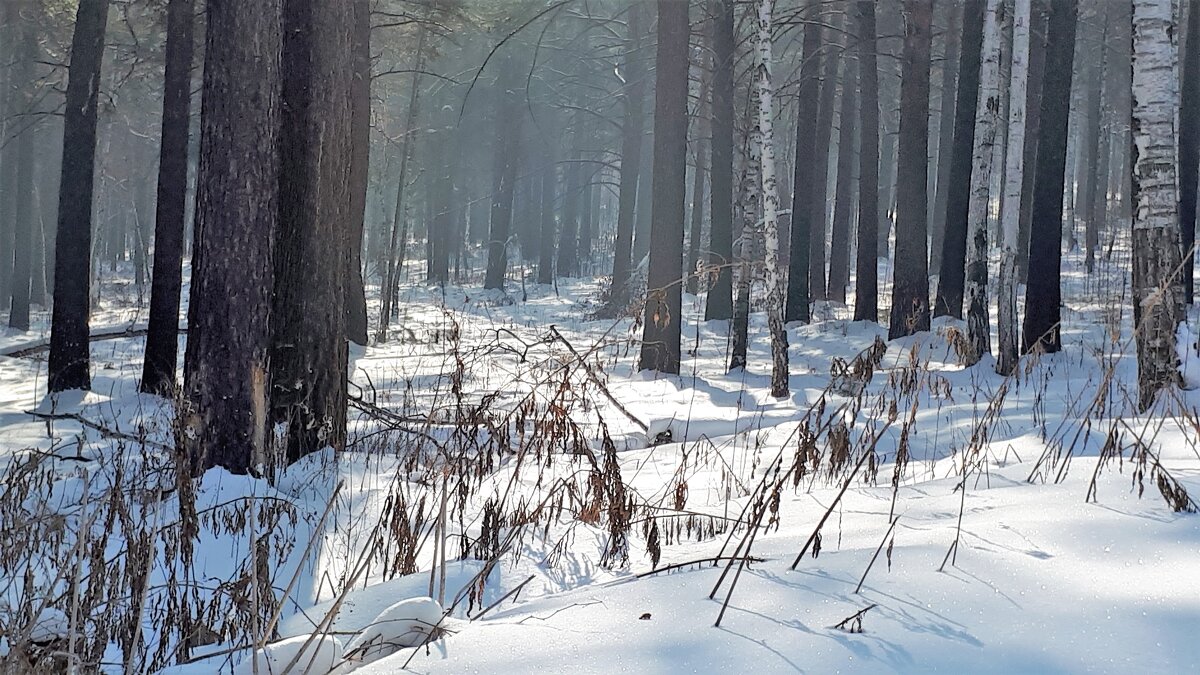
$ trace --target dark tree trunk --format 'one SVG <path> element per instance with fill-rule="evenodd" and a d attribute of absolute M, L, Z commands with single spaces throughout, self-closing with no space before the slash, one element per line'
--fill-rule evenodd
<path fill-rule="evenodd" d="M 1101 118 L 1103 111 L 1101 104 L 1105 81 L 1105 67 L 1107 52 L 1108 15 L 1106 10 L 1109 3 L 1104 2 L 1096 8 L 1100 25 L 1098 40 L 1094 49 L 1095 62 L 1091 66 L 1091 76 L 1087 82 L 1088 100 L 1087 123 L 1082 131 L 1087 160 L 1082 167 L 1084 178 L 1081 197 L 1078 207 L 1085 224 L 1085 268 L 1088 274 L 1093 273 L 1097 249 L 1099 245 L 1099 229 L 1100 221 L 1096 208 L 1096 197 L 1101 180 L 1106 181 L 1108 176 L 1102 176 L 1099 171 L 1102 164 L 1100 157 Z"/>
<path fill-rule="evenodd" d="M 0 309 L 9 298 L 12 291 L 11 280 L 14 262 L 13 202 L 16 173 L 12 147 L 0 142 Z M 0 4 L 0 63 L 8 64 L 13 60 L 12 40 L 9 36 L 14 32 L 15 17 L 17 8 L 15 4 L 4 2 Z M 0 138 L 7 138 L 13 129 L 15 120 L 11 116 L 10 108 L 14 107 L 15 97 L 0 95 Z M 10 68 L 0 66 L 0 92 L 8 92 L 11 84 Z"/>
<path fill-rule="evenodd" d="M 646 71 L 640 47 L 642 35 L 641 17 L 644 3 L 634 1 L 629 10 L 626 52 L 623 69 L 626 80 L 623 95 L 624 113 L 622 125 L 622 138 L 617 226 L 615 238 L 610 302 L 615 307 L 621 307 L 627 300 L 635 222 L 643 126 Z M 542 247 L 548 246 L 543 233 Z"/>
<path fill-rule="evenodd" d="M 635 231 L 633 244 L 632 263 L 635 269 L 640 265 L 649 252 L 652 237 L 651 230 L 653 202 L 655 195 L 653 191 L 654 161 L 654 139 L 651 135 L 643 138 L 643 144 L 642 155 L 644 159 L 644 164 L 639 172 L 639 182 L 637 196 Z"/>
<path fill-rule="evenodd" d="M 1027 279 L 1030 232 L 1040 126 L 1041 100 L 1045 70 L 1048 11 L 1048 0 L 1032 0 L 1030 24 L 1031 35 L 1026 106 L 1026 132 L 1023 153 L 1023 170 L 1019 223 L 1017 261 L 1019 278 L 1023 281 Z"/>
<path fill-rule="evenodd" d="M 960 43 L 962 25 L 963 1 L 952 0 L 949 11 L 941 78 L 939 121 L 939 135 L 935 176 L 934 202 L 931 207 L 931 267 L 939 269 L 945 232 L 947 191 L 951 180 L 951 167 L 957 87 L 958 69 L 961 56 Z M 968 2 L 978 2 L 981 0 L 964 0 Z"/>
<path fill-rule="evenodd" d="M 275 423 L 286 425 L 286 437 L 277 452 L 285 451 L 289 462 L 326 447 L 344 449 L 347 411 L 346 268 L 344 253 L 350 224 L 351 193 L 346 168 L 352 163 L 352 61 L 353 5 L 319 0 L 284 0 L 284 34 L 281 66 L 283 111 L 280 137 L 279 216 L 274 263 L 275 291 L 272 314 L 271 401 Z"/>
<path fill-rule="evenodd" d="M 197 174 L 195 236 L 185 361 L 185 392 L 189 407 L 183 436 L 195 470 L 220 465 L 234 473 L 246 474 L 267 464 L 268 400 L 268 369 L 272 299 L 273 236 L 279 214 L 279 162 L 281 1 L 274 0 L 248 3 L 209 2 L 207 8 L 206 50 L 201 117 L 200 163 Z"/>
<path fill-rule="evenodd" d="M 848 61 L 843 70 L 841 103 L 838 140 L 838 151 L 829 271 L 828 298 L 843 305 L 846 301 L 846 290 L 849 280 L 850 232 L 853 202 L 853 174 L 855 166 L 855 153 L 857 80 L 853 61 Z"/>
<path fill-rule="evenodd" d="M 961 318 L 965 288 L 965 263 L 971 178 L 985 8 L 985 0 L 967 0 L 962 16 L 962 36 L 950 164 L 946 194 L 946 209 L 934 315 Z"/>
<path fill-rule="evenodd" d="M 1182 68 L 1182 81 L 1179 141 L 1180 169 L 1181 246 L 1183 254 L 1183 279 L 1186 304 L 1194 302 L 1195 232 L 1197 212 L 1197 187 L 1200 170 L 1200 6 L 1191 2 L 1187 7 L 1186 46 Z"/>
<path fill-rule="evenodd" d="M 1028 275 L 1023 326 L 1023 351 L 1029 351 L 1038 345 L 1047 352 L 1056 352 L 1061 348 L 1060 325 L 1061 286 L 1060 277 L 1062 226 L 1067 138 L 1077 13 L 1076 0 L 1055 0 L 1050 3 L 1044 83 L 1040 107 L 1040 122 L 1032 212 Z"/>
<path fill-rule="evenodd" d="M 929 287 L 926 225 L 927 217 L 928 121 L 932 0 L 905 0 L 906 17 L 898 156 L 896 237 L 892 305 L 888 339 L 893 339 L 929 329 Z"/>
<path fill-rule="evenodd" d="M 577 268 L 580 276 L 586 276 L 590 274 L 591 265 L 593 230 L 595 215 L 595 191 L 594 180 L 598 174 L 590 169 L 583 183 L 578 235 Z"/>
<path fill-rule="evenodd" d="M 578 253 L 577 230 L 580 208 L 582 165 L 581 154 L 579 150 L 581 138 L 587 134 L 582 127 L 581 115 L 576 112 L 572 127 L 572 150 L 569 161 L 565 166 L 566 181 L 564 195 L 564 203 L 560 228 L 560 236 L 557 253 L 557 272 L 560 277 L 578 277 Z"/>
<path fill-rule="evenodd" d="M 878 281 L 877 277 L 879 150 L 877 44 L 874 0 L 858 0 L 858 66 L 859 78 L 858 87 L 862 97 L 859 107 L 860 134 L 859 157 L 859 191 L 854 320 L 874 322 L 878 320 Z"/>
<path fill-rule="evenodd" d="M 362 255 L 368 183 L 370 144 L 370 109 L 371 69 L 370 38 L 371 24 L 369 0 L 353 0 L 352 57 L 352 69 L 350 89 L 351 157 L 349 171 L 350 209 L 344 249 L 346 258 L 345 284 L 346 338 L 359 345 L 367 345 L 367 312 L 364 281 L 362 271 Z"/>
<path fill-rule="evenodd" d="M 92 230 L 91 221 L 96 141 L 97 106 L 104 41 L 109 0 L 80 0 L 73 34 L 64 119 L 64 137 L 57 234 L 54 293 L 48 385 L 51 392 L 90 388 L 89 349 L 89 327 Z"/>
<path fill-rule="evenodd" d="M 680 369 L 681 292 L 686 181 L 688 57 L 689 28 L 687 3 L 670 0 L 658 0 L 658 38 L 656 59 L 657 77 L 654 120 L 653 209 L 644 329 L 639 369 L 678 374 Z"/>
<path fill-rule="evenodd" d="M 556 229 L 555 210 L 555 202 L 557 178 L 556 163 L 552 154 L 548 151 L 544 156 L 541 174 L 541 207 L 540 242 L 538 272 L 538 284 L 552 284 L 554 279 L 553 263 L 555 250 L 555 233 Z M 614 294 L 618 287 L 614 286 Z"/>
<path fill-rule="evenodd" d="M 510 62 L 504 64 L 497 97 L 497 135 L 494 148 L 493 189 L 490 216 L 488 259 L 484 289 L 503 289 L 507 267 L 507 245 L 511 229 L 512 209 L 516 168 L 515 158 L 516 142 L 520 137 L 519 118 L 516 112 L 517 96 L 513 89 L 515 82 L 514 64 Z"/>
<path fill-rule="evenodd" d="M 809 275 L 810 299 L 815 300 L 827 300 L 826 282 L 827 218 L 829 154 L 832 131 L 841 47 L 841 41 L 837 35 L 841 28 L 835 18 L 829 39 L 823 41 L 823 53 L 821 82 L 814 153 L 810 159 L 814 172 L 810 205 L 811 215 Z"/>
<path fill-rule="evenodd" d="M 824 164 L 818 165 L 813 159 L 817 154 L 817 137 L 819 105 L 819 52 L 821 48 L 821 25 L 811 15 L 804 28 L 802 62 L 800 72 L 799 101 L 790 228 L 790 246 L 785 321 L 809 322 L 810 316 L 810 273 L 811 247 L 823 241 L 823 224 L 820 229 L 821 237 L 816 237 L 817 227 L 813 221 L 815 186 Z M 804 5 L 810 15 L 820 6 L 814 0 L 810 0 Z"/>
<path fill-rule="evenodd" d="M 35 256 L 34 197 L 34 140 L 35 126 L 24 118 L 17 124 L 19 135 L 15 140 L 15 158 L 16 170 L 14 222 L 13 220 L 14 244 L 11 250 L 14 256 L 9 328 L 25 331 L 30 328 L 30 309 L 33 269 L 32 263 Z M 14 29 L 20 30 L 20 50 L 11 69 L 16 90 L 13 99 L 19 101 L 24 112 L 32 112 L 35 96 L 33 77 L 33 67 L 39 51 L 34 16 L 27 16 L 15 23 Z M 39 239 L 42 231 L 39 226 L 36 230 Z M 36 247 L 37 256 L 41 254 L 40 247 Z M 8 141 L 9 136 L 5 136 L 0 142 Z"/>
<path fill-rule="evenodd" d="M 705 319 L 729 319 L 732 315 L 732 233 L 734 81 L 733 77 L 735 44 L 733 0 L 712 0 L 713 31 L 713 78 L 711 112 L 711 132 L 710 221 L 709 264 L 717 268 L 706 300 Z"/>
<path fill-rule="evenodd" d="M 167 7 L 167 36 L 162 127 L 158 175 L 151 297 L 145 357 L 140 391 L 168 397 L 174 390 L 177 359 L 183 234 L 187 191 L 191 85 L 195 11 L 193 0 L 170 0 Z"/>

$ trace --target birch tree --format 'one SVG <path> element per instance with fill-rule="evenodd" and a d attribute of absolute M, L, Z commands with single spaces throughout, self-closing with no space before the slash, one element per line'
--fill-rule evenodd
<path fill-rule="evenodd" d="M 1135 0 L 1133 6 L 1133 101 L 1134 159 L 1132 167 L 1133 194 L 1136 201 L 1133 213 L 1133 287 L 1136 322 L 1135 332 L 1138 361 L 1139 406 L 1144 411 L 1149 408 L 1159 390 L 1178 384 L 1176 331 L 1184 315 L 1184 291 L 1180 273 L 1181 264 L 1176 144 L 1179 95 L 1177 84 L 1177 44 L 1172 0 Z"/>
<path fill-rule="evenodd" d="M 988 278 L 988 215 L 997 133 L 999 129 L 1004 89 L 1000 75 L 1001 55 L 1006 9 L 1004 0 L 988 0 L 984 24 L 984 38 L 981 56 L 980 83 L 976 108 L 975 139 L 973 154 L 968 221 L 970 230 L 967 264 L 968 336 L 973 347 L 970 359 L 974 363 L 982 354 L 990 352 L 990 330 L 987 288 Z"/>
<path fill-rule="evenodd" d="M 775 169 L 775 156 L 773 132 L 773 96 L 771 78 L 771 29 L 773 0 L 760 0 L 757 43 L 758 53 L 758 92 L 759 96 L 758 121 L 762 160 L 761 179 L 763 211 L 763 228 L 765 248 L 765 278 L 767 290 L 767 310 L 772 356 L 771 395 L 776 398 L 786 398 L 789 392 L 788 377 L 788 345 L 783 316 L 784 287 L 779 262 L 780 244 L 778 226 L 779 199 Z"/>
<path fill-rule="evenodd" d="M 1002 375 L 1011 375 L 1019 357 L 1019 343 L 1017 319 L 1017 270 L 1019 229 L 1024 173 L 1024 152 L 1026 128 L 1026 106 L 1029 76 L 1029 60 L 1031 40 L 1031 0 L 1016 0 L 1013 22 L 1013 38 L 1007 148 L 1001 207 L 1001 257 L 997 290 L 998 348 L 996 372 Z"/>

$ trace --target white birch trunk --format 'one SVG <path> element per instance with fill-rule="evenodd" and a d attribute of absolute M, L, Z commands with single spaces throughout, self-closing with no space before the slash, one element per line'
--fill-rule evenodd
<path fill-rule="evenodd" d="M 1175 12 L 1173 0 L 1133 0 L 1133 118 L 1134 156 L 1132 182 L 1135 201 L 1133 216 L 1133 287 L 1136 323 L 1135 328 L 1139 373 L 1139 404 L 1143 411 L 1149 408 L 1159 390 L 1179 384 L 1178 356 L 1176 350 L 1176 331 L 1184 315 L 1179 223 L 1177 163 L 1177 113 L 1179 101 Z"/>
<path fill-rule="evenodd" d="M 973 346 L 973 357 L 976 362 L 982 354 L 990 352 L 990 330 L 987 288 L 988 272 L 988 220 L 990 189 L 993 177 L 994 153 L 1001 112 L 1001 88 L 1000 84 L 1001 44 L 1003 37 L 1003 24 L 1006 14 L 1003 0 L 988 0 L 985 18 L 973 157 L 968 218 L 969 233 L 966 290 L 968 305 L 968 336 Z"/>
<path fill-rule="evenodd" d="M 762 154 L 763 229 L 765 248 L 765 278 L 767 290 L 767 312 L 772 351 L 771 395 L 782 399 L 789 394 L 788 344 L 784 324 L 784 284 L 779 263 L 780 241 L 778 227 L 779 200 L 775 167 L 775 153 L 773 137 L 773 95 L 771 79 L 772 47 L 771 42 L 772 0 L 760 0 L 758 19 L 758 88 L 759 98 L 758 121 Z"/>
<path fill-rule="evenodd" d="M 1011 76 L 1009 95 L 1008 137 L 1000 221 L 1001 256 L 997 294 L 998 316 L 998 348 L 996 372 L 1004 376 L 1011 375 L 1019 358 L 1019 342 L 1017 304 L 1017 265 L 1021 195 L 1025 168 L 1023 164 L 1026 129 L 1026 105 L 1029 69 L 1031 0 L 1016 0 L 1014 16 Z"/>

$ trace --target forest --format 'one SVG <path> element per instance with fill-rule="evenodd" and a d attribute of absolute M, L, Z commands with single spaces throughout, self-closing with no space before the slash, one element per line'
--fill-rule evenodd
<path fill-rule="evenodd" d="M 1200 307 L 1195 296 L 1200 144 L 1200 3 L 1192 0 L 0 0 L 0 673 L 283 674 L 634 672 L 1066 673 L 1193 672 L 1200 667 Z"/>

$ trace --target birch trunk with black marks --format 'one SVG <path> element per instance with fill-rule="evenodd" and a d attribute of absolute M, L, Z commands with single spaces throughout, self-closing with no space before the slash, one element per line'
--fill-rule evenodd
<path fill-rule="evenodd" d="M 765 252 L 764 261 L 767 298 L 767 314 L 772 356 L 771 395 L 776 398 L 786 398 L 789 393 L 788 341 L 783 316 L 784 286 L 781 273 L 779 256 L 780 242 L 778 222 L 779 200 L 775 167 L 775 156 L 773 130 L 773 96 L 771 76 L 772 57 L 771 32 L 773 0 L 761 0 L 758 11 L 757 49 L 758 53 L 757 78 L 759 104 L 757 121 L 761 146 L 762 175 L 763 233 Z M 835 86 L 830 81 L 826 86 Z"/>
<path fill-rule="evenodd" d="M 1009 107 L 1007 149 L 1001 208 L 1001 257 L 997 290 L 998 351 L 995 372 L 1006 376 L 1012 374 L 1019 358 L 1019 344 L 1017 304 L 1019 225 L 1023 184 L 1025 171 L 1024 154 L 1026 127 L 1026 104 L 1029 76 L 1029 60 L 1031 40 L 1031 0 L 1016 0 L 1013 22 L 1013 40 L 1011 74 L 1009 93 L 1012 103 Z"/>

